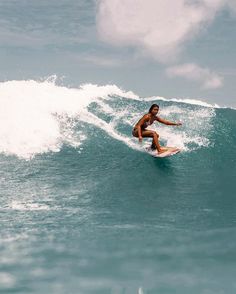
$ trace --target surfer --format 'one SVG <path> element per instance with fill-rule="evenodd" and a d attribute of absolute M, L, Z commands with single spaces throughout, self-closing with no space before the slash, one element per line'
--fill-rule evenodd
<path fill-rule="evenodd" d="M 159 134 L 156 132 L 152 130 L 147 130 L 146 128 L 150 125 L 152 125 L 154 121 L 157 121 L 166 125 L 168 125 L 179 126 L 183 124 L 179 122 L 177 123 L 171 122 L 162 118 L 160 118 L 157 114 L 159 110 L 159 105 L 155 104 L 153 104 L 150 108 L 148 113 L 143 116 L 136 124 L 133 129 L 132 134 L 134 136 L 139 138 L 139 142 L 142 142 L 142 138 L 145 137 L 149 137 L 153 138 L 151 148 L 153 150 L 157 149 L 157 153 L 160 154 L 168 150 L 169 149 L 161 146 L 160 147 L 159 138 Z"/>

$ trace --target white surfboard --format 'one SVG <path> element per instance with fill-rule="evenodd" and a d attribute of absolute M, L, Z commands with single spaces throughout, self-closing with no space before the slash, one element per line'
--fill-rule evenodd
<path fill-rule="evenodd" d="M 162 158 L 166 157 L 171 156 L 180 152 L 181 152 L 181 149 L 180 149 L 176 147 L 170 147 L 166 146 L 163 148 L 168 148 L 168 150 L 160 154 L 157 153 L 157 150 L 152 150 L 151 147 L 149 147 L 145 148 L 148 154 L 149 154 L 154 157 L 161 158 Z"/>

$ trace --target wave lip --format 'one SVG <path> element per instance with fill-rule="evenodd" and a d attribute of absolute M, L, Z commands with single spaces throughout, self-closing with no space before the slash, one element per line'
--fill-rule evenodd
<path fill-rule="evenodd" d="M 163 97 L 157 96 L 151 96 L 153 97 L 142 98 L 146 101 L 154 101 L 159 100 L 171 102 L 183 103 L 188 104 L 201 106 L 205 107 L 214 108 L 222 108 L 217 104 L 212 104 L 202 101 L 203 100 L 193 99 L 186 98 L 184 99 L 176 98 L 172 98 L 168 99 Z"/>

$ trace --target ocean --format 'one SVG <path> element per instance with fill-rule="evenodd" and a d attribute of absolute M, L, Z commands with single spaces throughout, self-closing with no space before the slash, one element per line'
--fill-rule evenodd
<path fill-rule="evenodd" d="M 114 85 L 102 86 L 87 84 L 71 87 L 53 77 L 44 80 L 11 80 L 0 83 L 0 161 L 1 165 L 0 208 L 1 233 L 0 238 L 0 293 L 101 294 L 160 294 L 170 293 L 181 294 L 236 294 L 235 270 L 236 266 L 236 160 L 235 156 L 236 134 L 236 109 L 224 108 L 198 100 L 168 99 L 161 97 L 140 97 L 131 91 L 127 92 Z M 151 142 L 147 139 L 141 144 L 131 135 L 132 127 L 143 114 L 147 112 L 152 103 L 160 104 L 160 116 L 171 121 L 182 121 L 182 127 L 167 126 L 158 123 L 149 127 L 159 132 L 161 144 L 180 147 L 183 152 L 168 158 L 153 158 L 145 152 L 145 147 Z"/>

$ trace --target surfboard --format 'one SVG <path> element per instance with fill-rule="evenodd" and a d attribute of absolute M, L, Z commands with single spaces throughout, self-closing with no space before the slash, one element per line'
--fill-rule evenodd
<path fill-rule="evenodd" d="M 158 154 L 156 150 L 152 150 L 151 147 L 149 147 L 145 148 L 148 154 L 149 154 L 154 157 L 158 158 L 162 158 L 174 155 L 182 151 L 180 150 L 182 149 L 180 149 L 176 147 L 172 147 L 166 146 L 163 148 L 168 148 L 168 150 L 160 154 Z"/>

